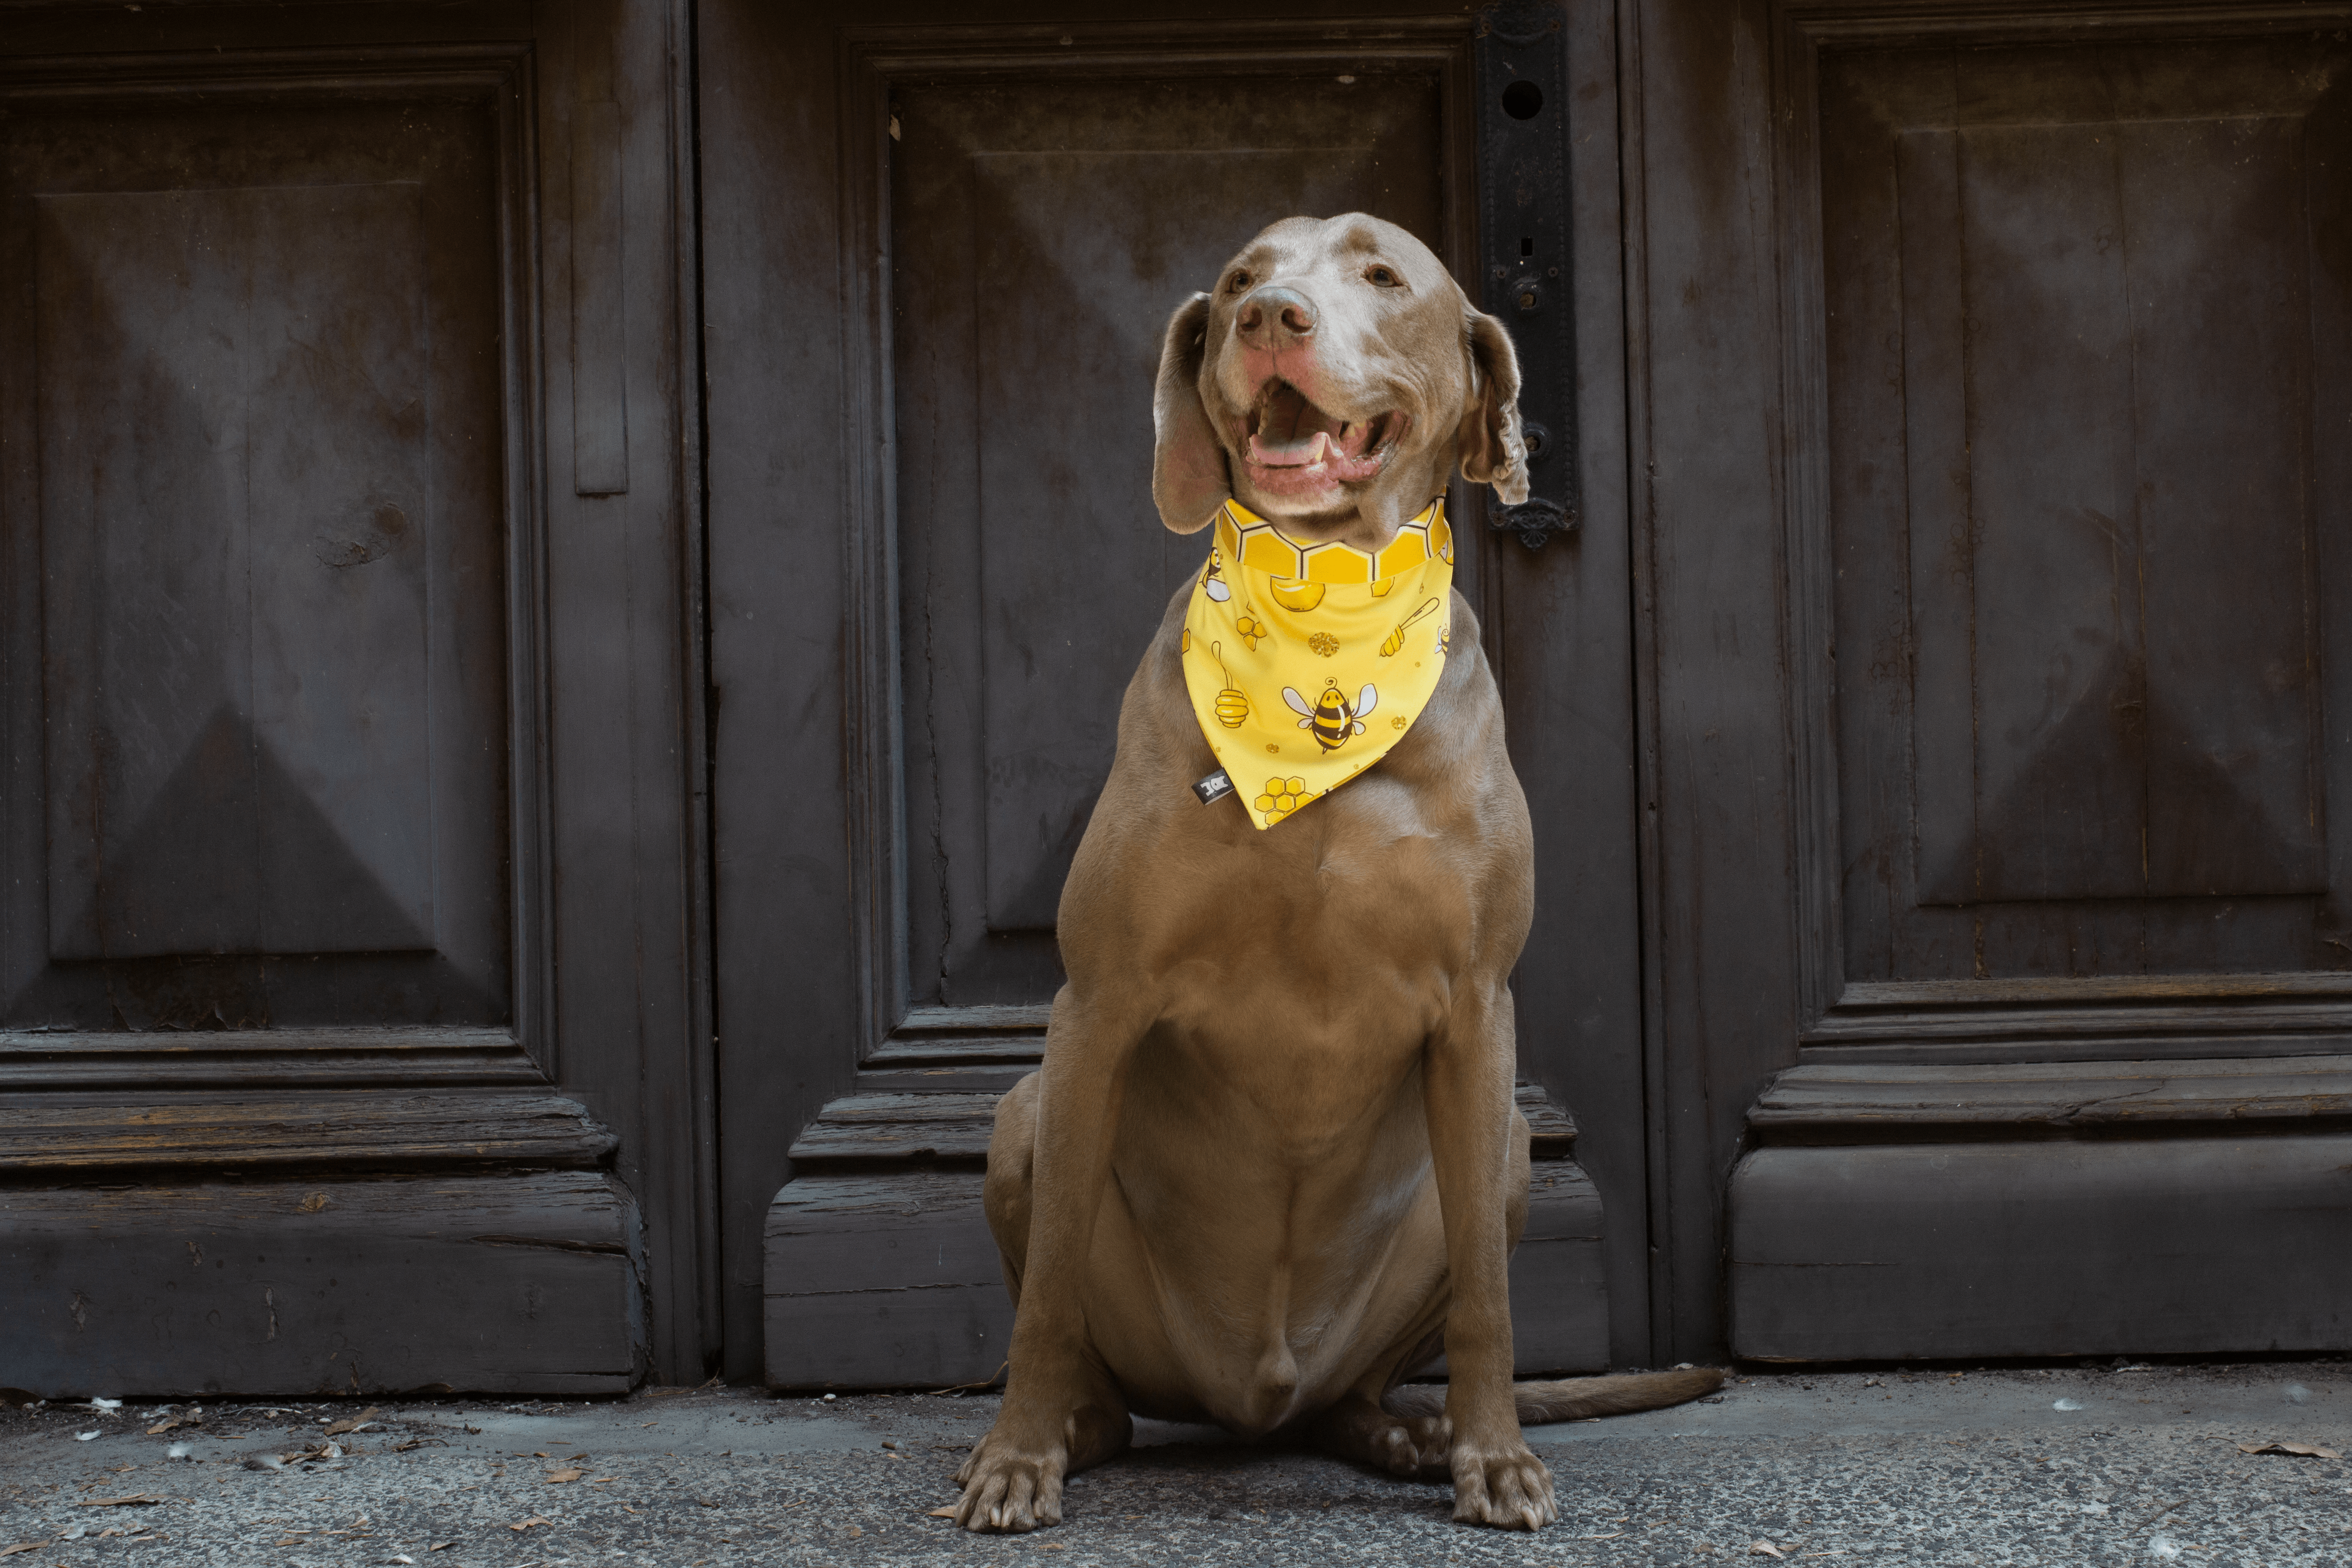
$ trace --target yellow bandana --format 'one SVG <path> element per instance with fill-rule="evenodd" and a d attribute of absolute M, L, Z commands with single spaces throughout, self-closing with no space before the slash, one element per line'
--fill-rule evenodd
<path fill-rule="evenodd" d="M 1192 594 L 1181 640 L 1187 688 L 1202 731 L 1257 827 L 1269 827 L 1379 761 L 1408 731 L 1439 682 L 1449 641 L 1453 542 L 1440 500 L 1410 522 L 1377 555 L 1343 543 L 1295 544 L 1267 521 L 1229 500 L 1217 515 L 1210 559 Z"/>

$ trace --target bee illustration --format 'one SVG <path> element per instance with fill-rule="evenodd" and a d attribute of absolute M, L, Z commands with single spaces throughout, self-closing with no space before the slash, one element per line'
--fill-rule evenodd
<path fill-rule="evenodd" d="M 1328 685 L 1312 706 L 1295 688 L 1283 688 L 1284 701 L 1296 712 L 1302 715 L 1297 727 L 1310 730 L 1318 744 L 1327 752 L 1339 749 L 1350 736 L 1364 733 L 1365 728 L 1361 716 L 1375 708 L 1379 697 L 1374 685 L 1368 683 L 1360 690 L 1358 700 L 1352 706 L 1334 684 Z"/>
<path fill-rule="evenodd" d="M 1441 627 L 1438 637 L 1437 652 L 1442 656 L 1450 655 L 1450 624 Z"/>
<path fill-rule="evenodd" d="M 1382 657 L 1392 656 L 1402 647 L 1407 628 L 1438 607 L 1438 600 L 1432 597 L 1402 621 L 1381 646 L 1380 652 Z"/>
<path fill-rule="evenodd" d="M 1223 580 L 1221 552 L 1217 547 L 1213 546 L 1202 578 L 1202 584 L 1207 595 L 1213 600 L 1222 603 L 1230 599 L 1230 586 Z"/>

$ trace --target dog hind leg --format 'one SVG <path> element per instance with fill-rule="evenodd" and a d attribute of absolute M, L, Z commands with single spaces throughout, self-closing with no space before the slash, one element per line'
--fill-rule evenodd
<path fill-rule="evenodd" d="M 1411 1350 L 1377 1369 L 1315 1418 L 1308 1434 L 1313 1443 L 1334 1457 L 1404 1479 L 1436 1481 L 1450 1479 L 1451 1429 L 1443 1414 L 1442 1400 L 1429 1410 L 1394 1411 L 1384 1397 L 1402 1378 L 1434 1361 L 1443 1350 L 1443 1299 L 1432 1304 L 1423 1325 L 1410 1341 Z"/>
<path fill-rule="evenodd" d="M 1445 1387 L 1437 1384 L 1408 1385 L 1402 1381 L 1433 1363 L 1444 1351 L 1444 1325 L 1452 1304 L 1450 1289 L 1442 1285 L 1420 1306 L 1412 1330 L 1398 1341 L 1398 1353 L 1381 1357 L 1370 1373 L 1317 1418 L 1309 1431 L 1313 1441 L 1333 1456 L 1408 1479 L 1444 1482 L 1451 1478 L 1452 1426 L 1445 1414 Z M 1507 1250 L 1515 1251 L 1528 1218 L 1530 1131 L 1522 1114 L 1513 1109 L 1509 1134 L 1510 1168 L 1505 1186 L 1503 1215 Z"/>

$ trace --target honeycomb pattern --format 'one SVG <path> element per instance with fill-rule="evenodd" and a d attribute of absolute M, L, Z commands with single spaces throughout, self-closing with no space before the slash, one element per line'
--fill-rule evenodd
<path fill-rule="evenodd" d="M 1268 778 L 1262 792 L 1253 803 L 1257 811 L 1265 816 L 1269 826 L 1294 813 L 1312 798 L 1303 777 Z"/>

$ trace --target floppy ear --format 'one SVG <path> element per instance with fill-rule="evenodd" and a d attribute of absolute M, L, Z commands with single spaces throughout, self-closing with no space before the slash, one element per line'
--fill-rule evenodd
<path fill-rule="evenodd" d="M 1153 405 L 1156 445 L 1152 476 L 1152 495 L 1167 529 L 1186 535 L 1204 527 L 1232 491 L 1225 455 L 1202 405 L 1198 387 L 1212 301 L 1207 294 L 1193 294 L 1172 316 L 1166 330 Z"/>
<path fill-rule="evenodd" d="M 1493 316 L 1465 310 L 1465 335 L 1474 371 L 1471 395 L 1457 433 L 1457 457 L 1462 472 L 1468 480 L 1491 484 L 1501 501 L 1515 505 L 1528 499 L 1528 476 L 1521 418 L 1517 401 L 1521 382 L 1515 352 L 1506 327 Z"/>

